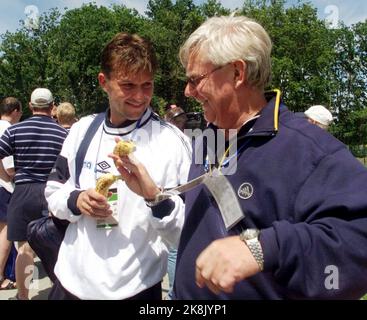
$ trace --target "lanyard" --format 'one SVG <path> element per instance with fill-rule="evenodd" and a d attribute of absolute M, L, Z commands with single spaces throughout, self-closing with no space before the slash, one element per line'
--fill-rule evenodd
<path fill-rule="evenodd" d="M 274 93 L 276 94 L 275 98 L 274 113 L 274 131 L 278 131 L 279 116 L 279 112 L 281 93 L 279 89 L 275 89 L 268 92 L 270 93 Z M 219 170 L 223 167 L 227 166 L 232 159 L 239 156 L 240 152 L 241 151 L 248 145 L 250 141 L 249 140 L 243 144 L 236 152 L 236 153 L 229 158 L 225 159 L 227 154 L 228 154 L 232 145 L 232 144 L 228 147 L 223 156 L 218 166 Z M 212 166 L 209 162 L 209 157 L 207 153 L 204 164 L 204 168 L 205 172 L 210 172 L 212 167 Z M 252 119 L 248 120 L 251 121 Z"/>
<path fill-rule="evenodd" d="M 230 145 L 225 152 L 218 166 L 219 170 L 222 168 L 227 166 L 233 158 L 237 158 L 240 154 L 240 153 L 250 142 L 250 140 L 248 140 L 244 143 L 243 143 L 241 147 L 237 149 L 235 153 L 229 157 L 226 158 L 226 156 L 229 152 L 233 144 Z M 204 164 L 204 168 L 205 172 L 210 172 L 212 168 L 212 166 L 209 162 L 209 157 L 207 154 Z"/>

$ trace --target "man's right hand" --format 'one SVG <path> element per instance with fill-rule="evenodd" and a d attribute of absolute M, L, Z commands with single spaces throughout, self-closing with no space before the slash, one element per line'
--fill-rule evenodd
<path fill-rule="evenodd" d="M 84 214 L 97 219 L 109 217 L 112 213 L 112 210 L 110 210 L 110 207 L 107 201 L 107 198 L 97 192 L 92 188 L 87 190 L 80 193 L 77 200 L 77 206 L 80 211 Z"/>

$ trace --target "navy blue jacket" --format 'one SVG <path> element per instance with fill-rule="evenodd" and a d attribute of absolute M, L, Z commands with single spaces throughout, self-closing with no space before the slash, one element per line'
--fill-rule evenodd
<path fill-rule="evenodd" d="M 367 169 L 357 161 L 342 143 L 327 132 L 299 117 L 281 104 L 279 114 L 279 131 L 274 128 L 274 98 L 262 111 L 260 117 L 245 125 L 238 134 L 237 145 L 239 150 L 236 174 L 227 176 L 237 194 L 242 184 L 249 186 L 247 193 L 237 198 L 246 216 L 240 223 L 227 232 L 215 201 L 205 186 L 200 186 L 186 193 L 186 218 L 179 245 L 174 288 L 174 299 L 351 299 L 358 298 L 367 292 Z M 206 288 L 199 288 L 195 283 L 195 262 L 199 254 L 214 240 L 236 234 L 247 228 L 257 228 L 261 230 L 260 240 L 264 254 L 264 271 L 237 284 L 233 293 L 216 295 Z M 204 165 L 195 163 L 195 158 L 189 176 L 190 180 L 204 173 Z M 205 149 L 205 142 L 197 138 L 196 143 Z M 334 278 L 332 289 L 329 282 L 331 274 Z M 216 129 L 210 126 L 207 130 Z"/>

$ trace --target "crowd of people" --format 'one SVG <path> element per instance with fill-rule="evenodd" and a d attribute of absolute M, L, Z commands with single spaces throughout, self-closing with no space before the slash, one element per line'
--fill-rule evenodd
<path fill-rule="evenodd" d="M 260 23 L 243 16 L 211 17 L 191 34 L 180 49 L 179 56 L 187 77 L 185 95 L 201 103 L 207 125 L 202 134 L 193 140 L 184 134 L 188 118 L 183 108 L 174 104 L 169 106 L 163 120 L 149 106 L 153 96 L 154 76 L 158 66 L 153 44 L 139 35 L 122 32 L 114 36 L 103 48 L 98 82 L 108 97 L 108 107 L 96 126 L 96 115 L 88 115 L 77 121 L 74 107 L 69 103 L 62 103 L 56 109 L 50 89 L 38 88 L 31 93 L 29 107 L 33 116 L 21 122 L 22 106 L 16 98 L 5 98 L 1 104 L 0 179 L 0 266 L 2 287 L 11 287 L 4 273 L 4 267 L 13 241 L 17 247 L 16 270 L 17 299 L 28 299 L 27 267 L 33 265 L 34 252 L 27 242 L 27 224 L 46 215 L 67 222 L 54 269 L 55 277 L 49 298 L 53 300 L 106 299 L 117 300 L 161 300 L 161 280 L 168 270 L 170 277 L 170 299 L 357 299 L 367 292 L 366 264 L 367 226 L 367 169 L 353 157 L 346 147 L 326 130 L 333 120 L 332 114 L 322 105 L 311 106 L 301 117 L 289 111 L 278 90 L 266 92 L 271 76 L 271 39 Z M 106 197 L 95 190 L 96 180 L 107 173 L 116 177 Z M 123 156 L 112 152 L 120 139 L 134 143 L 134 151 Z M 228 224 L 231 215 L 225 207 L 235 208 L 241 217 Z M 338 273 L 336 282 L 327 283 L 330 266 Z M 203 182 L 193 187 L 177 188 L 196 178 Z M 84 145 L 91 126 L 95 126 L 90 142 Z M 85 154 L 80 168 L 79 150 L 83 147 Z M 225 187 L 213 184 L 219 177 Z"/>

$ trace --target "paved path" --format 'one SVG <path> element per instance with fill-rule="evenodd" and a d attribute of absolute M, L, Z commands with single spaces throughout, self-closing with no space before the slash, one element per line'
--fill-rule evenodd
<path fill-rule="evenodd" d="M 50 280 L 46 275 L 38 258 L 35 261 L 35 266 L 36 274 L 34 275 L 34 279 L 31 284 L 30 293 L 30 300 L 47 300 L 48 293 L 50 289 L 52 284 Z M 12 290 L 0 290 L 0 300 L 5 300 L 16 295 L 17 291 L 16 289 Z M 38 277 L 37 275 L 38 272 Z"/>
<path fill-rule="evenodd" d="M 45 274 L 40 261 L 36 258 L 35 266 L 36 266 L 35 270 L 39 270 L 38 273 L 38 278 L 35 274 L 35 280 L 33 280 L 31 285 L 30 292 L 30 300 L 47 300 L 48 294 L 52 285 L 52 283 L 49 278 Z M 13 290 L 0 290 L 0 300 L 8 300 L 8 298 L 16 296 L 17 290 L 15 289 Z M 166 275 L 163 280 L 162 289 L 162 297 L 165 298 L 167 294 L 168 290 L 168 276 Z"/>

